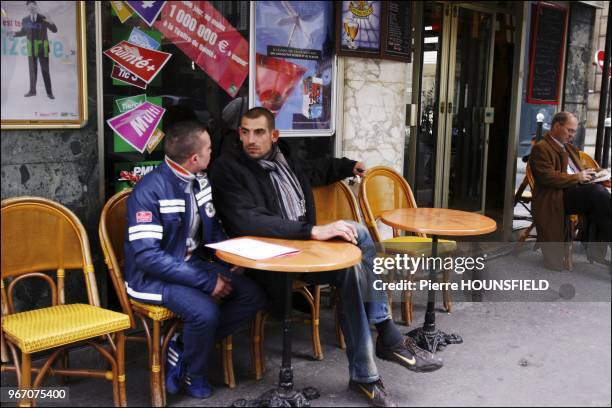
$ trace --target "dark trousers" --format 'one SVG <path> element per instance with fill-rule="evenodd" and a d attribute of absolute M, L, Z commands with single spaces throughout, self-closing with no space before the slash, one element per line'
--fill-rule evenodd
<path fill-rule="evenodd" d="M 183 322 L 183 331 L 184 359 L 187 373 L 195 377 L 208 375 L 208 359 L 214 347 L 214 342 L 231 334 L 265 307 L 265 296 L 256 283 L 252 281 L 247 277 L 230 273 L 224 265 L 218 264 L 211 270 L 209 263 L 206 270 L 210 273 L 218 273 L 231 278 L 232 292 L 219 305 L 207 294 L 198 289 L 177 284 L 168 283 L 165 288 L 163 305 L 178 315 Z M 195 262 L 207 262 L 196 260 Z M 203 268 L 202 273 L 206 273 Z"/>
<path fill-rule="evenodd" d="M 581 184 L 564 190 L 564 205 L 566 214 L 584 214 L 587 218 L 590 224 L 596 226 L 596 231 L 595 238 L 597 242 L 608 242 L 612 241 L 611 234 L 611 197 L 606 188 L 599 184 Z"/>
<path fill-rule="evenodd" d="M 42 74 L 47 94 L 52 94 L 52 89 L 49 68 L 49 61 L 48 50 L 45 50 L 44 45 L 40 45 L 33 49 L 31 54 L 28 58 L 29 65 L 30 85 L 30 92 L 35 94 L 36 90 L 37 77 L 38 69 L 38 63 L 40 63 Z"/>

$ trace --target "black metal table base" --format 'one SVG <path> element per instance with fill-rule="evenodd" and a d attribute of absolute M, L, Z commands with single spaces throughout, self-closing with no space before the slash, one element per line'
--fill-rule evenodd
<path fill-rule="evenodd" d="M 319 398 L 320 394 L 318 390 L 312 387 L 307 387 L 300 391 L 294 390 L 293 373 L 293 368 L 291 362 L 291 358 L 292 340 L 291 336 L 292 328 L 292 296 L 293 278 L 291 273 L 285 273 L 285 289 L 284 312 L 283 337 L 283 344 L 282 363 L 279 372 L 279 386 L 265 392 L 258 398 L 253 400 L 239 399 L 232 403 L 232 407 L 310 407 L 310 400 Z"/>
<path fill-rule="evenodd" d="M 426 350 L 434 353 L 450 344 L 458 344 L 463 343 L 463 339 L 457 334 L 447 334 L 439 330 L 436 330 L 429 332 L 420 327 L 405 334 L 414 339 L 418 346 Z"/>
<path fill-rule="evenodd" d="M 269 390 L 262 394 L 259 398 L 251 400 L 239 399 L 232 404 L 233 407 L 310 407 L 310 400 L 319 398 L 320 394 L 315 388 L 311 387 L 305 388 L 301 391 L 290 389 L 285 389 L 281 387 L 277 387 Z"/>

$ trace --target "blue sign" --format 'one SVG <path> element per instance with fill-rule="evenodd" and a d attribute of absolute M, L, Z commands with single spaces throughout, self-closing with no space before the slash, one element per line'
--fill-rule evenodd
<path fill-rule="evenodd" d="M 158 50 L 161 44 L 153 38 L 148 35 L 139 29 L 140 28 L 135 27 L 131 32 L 128 41 L 133 44 L 138 45 L 142 47 L 154 50 Z"/>

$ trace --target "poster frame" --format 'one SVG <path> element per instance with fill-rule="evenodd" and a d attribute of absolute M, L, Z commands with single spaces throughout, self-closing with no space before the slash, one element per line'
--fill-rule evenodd
<path fill-rule="evenodd" d="M 333 136 L 336 131 L 336 111 L 338 91 L 338 61 L 337 54 L 333 52 L 332 59 L 332 70 L 330 120 L 330 128 L 326 129 L 306 129 L 302 130 L 286 129 L 279 129 L 279 132 L 282 137 L 326 137 Z M 250 1 L 250 8 L 249 52 L 249 73 L 248 77 L 249 83 L 249 92 L 248 103 L 249 108 L 255 107 L 256 93 L 256 38 L 256 5 L 257 1 Z"/>
<path fill-rule="evenodd" d="M 37 119 L 1 119 L 1 129 L 57 129 L 82 128 L 87 124 L 88 118 L 87 70 L 86 22 L 85 7 L 85 1 L 65 1 L 62 3 L 73 4 L 76 8 L 76 26 L 74 30 L 77 47 L 76 70 L 77 76 L 78 98 L 78 118 L 74 119 L 55 119 L 51 120 Z"/>

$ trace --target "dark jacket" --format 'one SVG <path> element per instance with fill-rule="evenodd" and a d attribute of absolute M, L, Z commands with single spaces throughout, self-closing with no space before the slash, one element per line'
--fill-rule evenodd
<path fill-rule="evenodd" d="M 579 184 L 579 174 L 567 174 L 568 161 L 570 157 L 581 171 L 585 168 L 579 157 L 579 152 L 572 144 L 566 144 L 566 151 L 560 147 L 547 132 L 541 141 L 534 145 L 529 160 L 529 164 L 535 180 L 535 186 L 533 194 L 533 211 L 539 242 L 561 242 L 565 241 L 567 227 L 565 222 L 564 195 L 563 190 Z M 556 245 L 544 245 L 543 252 L 546 263 L 553 267 L 560 267 L 561 256 L 556 251 Z"/>
<path fill-rule="evenodd" d="M 312 190 L 312 186 L 327 185 L 353 175 L 353 168 L 357 162 L 344 158 L 324 158 L 312 160 L 302 160 L 292 156 L 288 147 L 279 141 L 279 146 L 300 184 L 305 197 L 306 213 L 306 220 L 302 221 L 283 220 L 269 175 L 257 162 L 246 155 L 240 146 L 224 154 L 214 163 L 210 174 L 215 206 L 229 236 L 240 236 L 249 235 L 293 239 L 310 239 L 311 231 L 316 222 L 316 215 Z"/>

